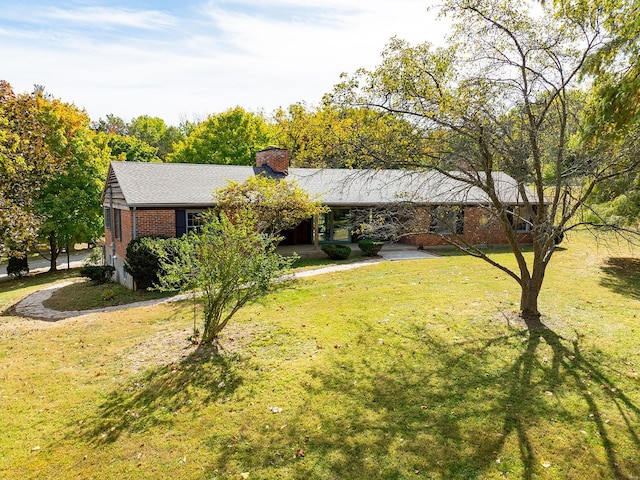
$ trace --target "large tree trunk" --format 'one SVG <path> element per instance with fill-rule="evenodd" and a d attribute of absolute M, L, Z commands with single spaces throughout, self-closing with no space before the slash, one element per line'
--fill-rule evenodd
<path fill-rule="evenodd" d="M 54 272 L 57 271 L 57 261 L 59 250 L 57 242 L 57 238 L 54 232 L 49 233 L 50 258 L 50 272 Z"/>
<path fill-rule="evenodd" d="M 538 330 L 545 327 L 540 319 L 541 315 L 538 308 L 538 298 L 540 294 L 544 277 L 545 265 L 536 265 L 536 259 L 534 259 L 533 275 L 529 279 L 521 281 L 520 315 L 525 322 L 529 330 Z"/>

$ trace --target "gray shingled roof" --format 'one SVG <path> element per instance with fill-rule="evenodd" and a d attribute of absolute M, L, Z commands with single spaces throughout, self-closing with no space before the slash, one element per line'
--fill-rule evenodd
<path fill-rule="evenodd" d="M 404 200 L 430 204 L 488 204 L 488 198 L 480 189 L 436 172 L 417 172 L 398 170 L 301 169 L 291 168 L 287 179 L 294 180 L 312 195 L 320 198 L 323 204 L 330 206 L 366 206 L 381 205 Z M 226 185 L 229 180 L 243 182 L 258 171 L 255 167 L 202 164 L 193 164 L 122 162 L 112 162 L 111 167 L 129 207 L 167 207 L 210 206 L 214 204 L 212 196 L 214 191 Z M 507 204 L 521 203 L 514 180 L 506 174 L 495 172 L 494 178 L 501 200 Z M 532 200 L 534 195 L 529 190 L 528 194 Z"/>
<path fill-rule="evenodd" d="M 254 174 L 253 167 L 199 164 L 157 163 L 131 162 L 111 162 L 111 168 L 119 184 L 127 204 L 131 207 L 198 206 L 211 206 L 215 204 L 212 197 L 214 191 L 226 185 L 230 179 L 241 183 Z"/>

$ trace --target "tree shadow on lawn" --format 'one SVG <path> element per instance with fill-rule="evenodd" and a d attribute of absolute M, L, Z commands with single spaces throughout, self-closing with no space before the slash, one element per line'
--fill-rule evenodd
<path fill-rule="evenodd" d="M 630 479 L 640 473 L 640 409 L 605 372 L 603 366 L 583 352 L 578 341 L 567 341 L 549 328 L 536 331 L 526 331 L 475 342 L 447 344 L 422 331 L 411 342 L 421 341 L 430 361 L 423 371 L 412 356 L 418 352 L 389 352 L 387 362 L 364 355 L 348 364 L 337 359 L 333 367 L 312 373 L 320 383 L 312 389 L 311 395 L 323 395 L 344 406 L 339 412 L 301 411 L 299 424 L 305 424 L 303 417 L 315 416 L 322 428 L 313 432 L 302 429 L 292 436 L 308 438 L 307 451 L 322 460 L 305 473 L 316 478 L 404 478 L 419 474 L 434 478 L 463 479 L 481 478 L 490 472 L 529 480 L 548 474 L 560 478 L 583 478 L 573 465 L 590 464 L 588 471 L 597 478 Z M 504 352 L 521 352 L 512 358 L 501 358 Z M 634 454 L 617 453 L 622 447 Z"/>
<path fill-rule="evenodd" d="M 234 354 L 219 354 L 216 348 L 211 346 L 200 346 L 181 361 L 147 370 L 138 379 L 131 379 L 130 383 L 112 391 L 98 407 L 92 418 L 83 419 L 79 430 L 72 434 L 76 439 L 78 434 L 96 445 L 115 442 L 123 433 L 141 432 L 159 425 L 169 426 L 174 423 L 178 414 L 190 411 L 192 402 L 198 405 L 223 400 L 231 396 L 243 381 L 236 371 L 242 369 L 240 357 Z"/>
<path fill-rule="evenodd" d="M 601 285 L 615 292 L 628 297 L 636 299 L 640 299 L 640 259 L 624 257 L 611 257 L 606 260 L 606 265 L 600 268 L 605 274 L 600 281 Z"/>

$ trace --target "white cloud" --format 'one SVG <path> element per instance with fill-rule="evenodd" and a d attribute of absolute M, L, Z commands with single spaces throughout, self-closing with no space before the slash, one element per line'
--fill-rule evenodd
<path fill-rule="evenodd" d="M 174 124 L 182 117 L 202 116 L 239 105 L 251 110 L 264 109 L 266 113 L 299 101 L 315 103 L 339 80 L 340 73 L 375 66 L 386 43 L 394 35 L 414 43 L 429 40 L 436 42 L 443 38 L 444 29 L 439 31 L 423 0 L 370 1 L 362 0 L 268 0 L 235 0 L 231 2 L 210 2 L 200 7 L 199 14 L 180 17 L 177 13 L 86 7 L 68 13 L 55 7 L 47 13 L 58 15 L 58 21 L 49 27 L 22 30 L 22 39 L 16 34 L 18 26 L 3 27 L 0 20 L 0 50 L 6 78 L 18 92 L 30 90 L 33 84 L 42 84 L 56 96 L 86 108 L 94 119 L 113 113 L 127 119 L 142 114 L 157 115 Z M 116 29 L 111 33 L 94 34 L 90 27 L 101 22 Z M 77 22 L 86 27 L 74 30 L 68 26 Z"/>
<path fill-rule="evenodd" d="M 87 7 L 71 11 L 56 8 L 44 13 L 54 20 L 60 20 L 94 26 L 120 26 L 144 29 L 160 29 L 175 25 L 176 21 L 173 17 L 162 12 L 154 11 L 140 11 L 102 7 Z"/>

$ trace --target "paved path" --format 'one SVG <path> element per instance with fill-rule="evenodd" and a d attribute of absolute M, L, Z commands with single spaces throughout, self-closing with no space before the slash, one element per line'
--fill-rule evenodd
<path fill-rule="evenodd" d="M 175 302 L 189 298 L 191 294 L 184 294 L 162 299 L 157 299 L 91 310 L 73 311 L 59 311 L 47 308 L 43 305 L 52 295 L 55 291 L 76 282 L 86 281 L 82 279 L 75 279 L 56 283 L 31 294 L 16 304 L 13 309 L 19 316 L 49 321 L 53 321 L 95 313 L 107 312 L 154 305 L 158 304 Z M 437 256 L 426 252 L 415 250 L 404 250 L 400 251 L 380 252 L 382 256 L 347 264 L 336 265 L 301 271 L 285 276 L 280 280 L 291 280 L 336 272 L 345 271 L 376 264 L 385 261 L 437 258 Z"/>

